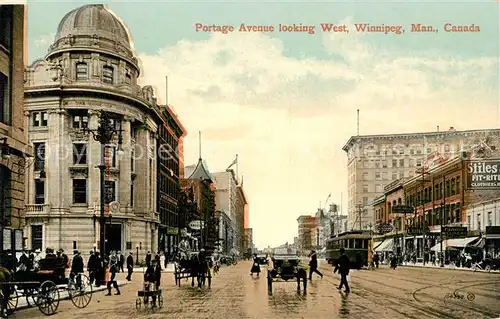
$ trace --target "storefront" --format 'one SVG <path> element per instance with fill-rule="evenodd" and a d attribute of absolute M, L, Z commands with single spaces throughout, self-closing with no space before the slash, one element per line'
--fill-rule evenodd
<path fill-rule="evenodd" d="M 500 258 L 500 226 L 486 226 L 486 232 L 482 235 L 480 240 L 474 246 L 482 250 L 482 258 Z"/>

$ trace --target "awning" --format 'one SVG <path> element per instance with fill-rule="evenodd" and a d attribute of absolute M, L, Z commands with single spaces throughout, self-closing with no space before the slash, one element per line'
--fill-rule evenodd
<path fill-rule="evenodd" d="M 373 245 L 373 250 L 374 250 L 380 246 L 381 244 L 382 246 L 383 241 L 379 241 L 381 242 L 374 242 Z"/>
<path fill-rule="evenodd" d="M 374 249 L 377 252 L 386 252 L 393 251 L 393 246 L 394 246 L 392 237 L 391 239 L 387 239 L 382 242 L 378 247 Z"/>
<path fill-rule="evenodd" d="M 450 248 L 464 248 L 474 241 L 478 239 L 478 237 L 467 237 L 469 238 L 464 238 L 454 239 L 444 240 L 443 244 L 443 248 L 445 249 Z M 441 244 L 439 243 L 430 249 L 434 251 L 438 252 L 441 251 Z"/>
<path fill-rule="evenodd" d="M 483 235 L 483 237 L 489 240 L 490 239 L 500 239 L 500 234 L 485 234 L 487 235 Z"/>

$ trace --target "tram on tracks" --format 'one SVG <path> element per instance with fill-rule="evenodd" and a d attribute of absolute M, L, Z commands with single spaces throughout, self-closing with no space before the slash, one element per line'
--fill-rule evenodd
<path fill-rule="evenodd" d="M 370 242 L 372 239 L 370 232 L 358 231 L 348 231 L 340 234 L 327 240 L 326 245 L 326 251 L 325 256 L 328 262 L 334 266 L 336 266 L 340 253 L 340 249 L 343 247 L 351 262 L 351 269 L 360 269 L 365 266 L 368 266 L 368 257 L 370 246 Z"/>

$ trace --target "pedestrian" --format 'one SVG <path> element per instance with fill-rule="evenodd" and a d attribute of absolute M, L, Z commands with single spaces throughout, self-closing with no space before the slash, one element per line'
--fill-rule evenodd
<path fill-rule="evenodd" d="M 94 263 L 93 266 L 95 277 L 95 285 L 96 287 L 100 287 L 104 282 L 104 275 L 105 277 L 103 260 L 102 258 L 99 251 L 96 251 L 94 255 L 95 255 Z"/>
<path fill-rule="evenodd" d="M 83 260 L 78 250 L 74 250 L 73 254 L 74 254 L 71 264 L 70 277 L 70 279 L 76 282 L 76 288 L 81 289 L 82 287 L 81 275 L 84 271 L 84 265 Z"/>
<path fill-rule="evenodd" d="M 134 253 L 130 252 L 128 257 L 127 258 L 126 262 L 127 264 L 127 268 L 128 274 L 126 278 L 127 281 L 131 281 L 131 277 L 133 272 L 134 263 L 133 254 Z"/>
<path fill-rule="evenodd" d="M 376 268 L 379 268 L 380 257 L 379 257 L 378 253 L 375 253 L 373 257 L 373 260 Z"/>
<path fill-rule="evenodd" d="M 251 269 L 250 274 L 252 277 L 255 272 L 259 278 L 260 275 L 260 271 L 261 273 L 260 266 L 260 258 L 257 257 L 257 254 L 254 254 L 253 259 L 253 263 Z"/>
<path fill-rule="evenodd" d="M 156 267 L 156 260 L 154 260 L 147 268 L 145 273 L 144 276 L 144 290 L 147 291 L 151 291 L 156 290 L 156 284 L 158 283 Z M 152 296 L 152 306 L 155 307 L 156 305 L 156 296 Z M 146 304 L 148 304 L 149 300 L 149 296 L 146 296 L 144 302 Z M 160 275 L 161 277 L 161 273 L 160 271 Z"/>
<path fill-rule="evenodd" d="M 119 295 L 121 294 L 116 280 L 116 274 L 118 270 L 118 257 L 115 252 L 111 252 L 111 254 L 109 259 L 110 275 L 111 273 L 110 279 L 107 284 L 108 294 L 107 292 L 106 296 L 110 296 L 111 294 L 112 286 L 114 287 L 116 291 L 115 295 Z"/>
<path fill-rule="evenodd" d="M 152 252 L 148 251 L 145 258 L 146 267 L 147 267 L 151 266 L 151 262 L 152 258 L 151 253 Z"/>
<path fill-rule="evenodd" d="M 124 266 L 125 260 L 124 255 L 120 252 L 118 252 L 118 268 L 119 272 L 124 272 Z"/>
<path fill-rule="evenodd" d="M 94 251 L 90 251 L 89 254 L 89 258 L 87 264 L 87 270 L 89 274 L 89 280 L 91 285 L 93 285 L 95 280 L 95 272 L 96 270 L 94 266 L 95 265 L 95 261 L 96 255 L 95 257 Z"/>
<path fill-rule="evenodd" d="M 348 293 L 350 292 L 350 288 L 348 283 L 347 276 L 349 275 L 350 267 L 350 262 L 349 258 L 346 254 L 344 248 L 340 248 L 340 254 L 341 254 L 337 262 L 337 265 L 335 266 L 334 273 L 339 272 L 341 278 L 340 280 L 340 284 L 338 288 L 340 291 L 345 285 L 345 292 Z"/>
<path fill-rule="evenodd" d="M 309 274 L 309 280 L 312 281 L 312 274 L 315 273 L 316 273 L 322 277 L 320 278 L 323 278 L 323 274 L 318 270 L 318 264 L 317 255 L 315 250 L 312 250 L 310 256 L 309 267 L 310 265 Z"/>

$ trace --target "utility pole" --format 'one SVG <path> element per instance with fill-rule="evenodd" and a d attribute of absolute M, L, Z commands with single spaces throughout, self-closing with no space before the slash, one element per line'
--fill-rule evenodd
<path fill-rule="evenodd" d="M 362 217 L 367 213 L 365 209 L 364 210 L 364 205 L 360 203 L 359 202 L 356 206 L 356 217 L 355 221 L 351 230 L 354 230 L 355 228 L 356 223 L 358 220 L 359 218 L 359 230 L 362 230 Z"/>

